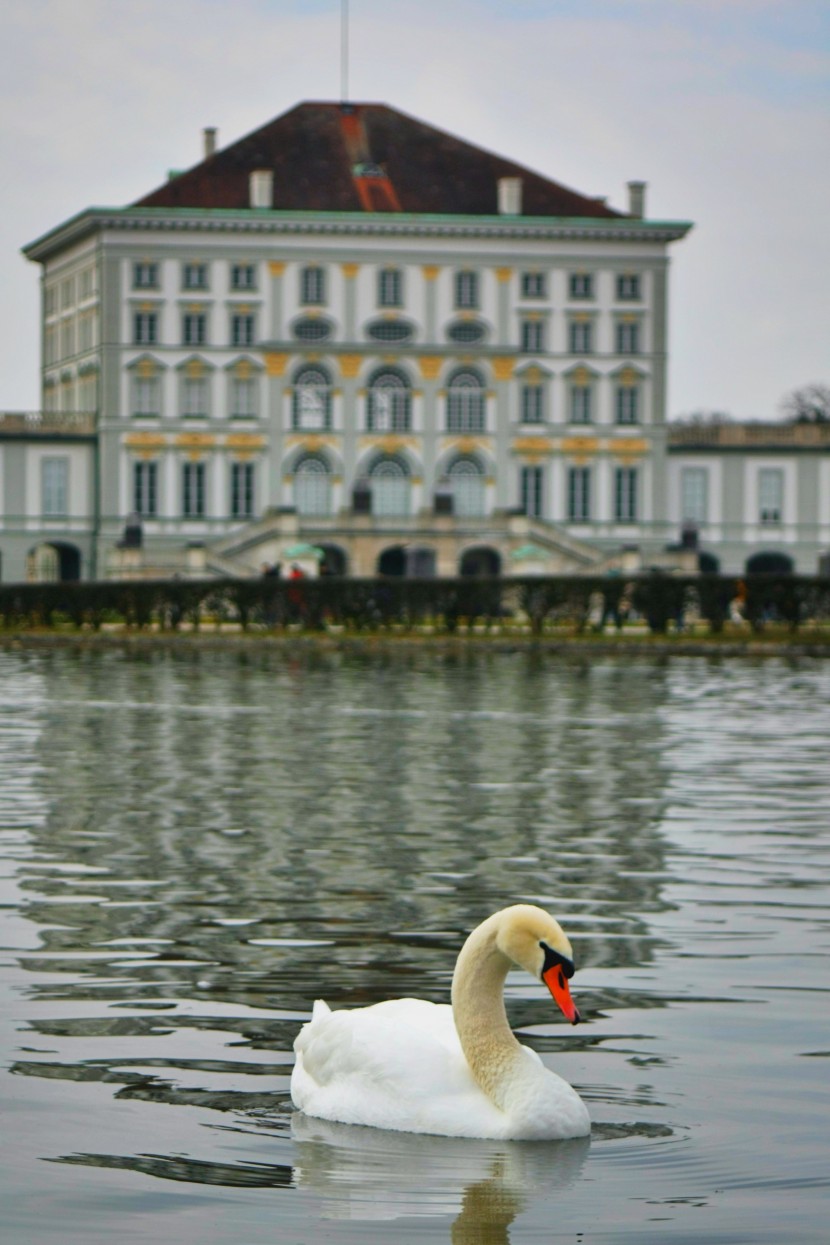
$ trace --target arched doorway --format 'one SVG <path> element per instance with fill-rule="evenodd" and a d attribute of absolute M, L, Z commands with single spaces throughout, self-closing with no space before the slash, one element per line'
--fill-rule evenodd
<path fill-rule="evenodd" d="M 436 573 L 436 558 L 435 551 L 428 547 L 411 547 L 406 549 L 406 576 L 412 578 L 434 578 Z"/>
<path fill-rule="evenodd" d="M 27 579 L 32 582 L 73 582 L 80 580 L 81 558 L 80 551 L 73 545 L 62 542 L 48 542 L 35 546 L 30 552 L 27 558 Z"/>
<path fill-rule="evenodd" d="M 483 546 L 469 549 L 465 551 L 461 558 L 460 565 L 460 576 L 480 577 L 496 576 L 501 573 L 501 557 L 497 550 Z"/>
<path fill-rule="evenodd" d="M 372 502 L 372 513 L 377 516 L 397 516 L 408 515 L 410 508 L 410 480 L 407 464 L 397 456 L 379 458 L 372 466 L 369 474 Z"/>
<path fill-rule="evenodd" d="M 485 513 L 485 478 L 480 463 L 473 457 L 459 457 L 450 466 L 447 474 L 453 497 L 453 512 L 459 517 L 482 517 Z"/>
<path fill-rule="evenodd" d="M 407 552 L 405 546 L 394 546 L 383 551 L 378 558 L 377 571 L 380 576 L 401 577 L 406 576 Z"/>
<path fill-rule="evenodd" d="M 322 544 L 318 546 L 322 551 L 324 556 L 320 563 L 320 576 L 346 576 L 348 567 L 348 560 L 346 552 L 339 545 L 329 544 Z"/>
<path fill-rule="evenodd" d="M 747 574 L 791 574 L 794 569 L 793 559 L 787 554 L 774 551 L 761 551 L 750 556 L 746 561 L 745 570 Z"/>
<path fill-rule="evenodd" d="M 331 476 L 327 462 L 322 456 L 315 454 L 307 454 L 302 457 L 295 466 L 294 477 L 294 503 L 298 514 L 324 516 L 329 515 L 331 511 Z"/>

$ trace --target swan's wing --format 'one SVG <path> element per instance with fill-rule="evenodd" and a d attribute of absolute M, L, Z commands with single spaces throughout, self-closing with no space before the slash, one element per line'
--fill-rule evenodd
<path fill-rule="evenodd" d="M 311 1021 L 303 1027 L 295 1043 L 297 1060 L 292 1078 L 292 1097 L 296 1107 L 322 1118 L 409 1131 L 455 1132 L 466 1124 L 475 1108 L 489 1112 L 495 1110 L 474 1082 L 459 1042 L 450 1007 L 404 998 L 367 1008 L 332 1012 L 324 1006 L 316 1005 Z"/>

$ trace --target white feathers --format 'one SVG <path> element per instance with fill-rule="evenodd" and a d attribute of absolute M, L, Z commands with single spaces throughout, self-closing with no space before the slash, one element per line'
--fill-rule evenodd
<path fill-rule="evenodd" d="M 311 1019 L 302 1029 L 295 1042 L 296 1062 L 290 1085 L 294 1105 L 309 1115 L 328 1120 L 407 1132 L 499 1139 L 554 1139 L 586 1135 L 591 1130 L 587 1111 L 573 1088 L 546 1068 L 536 1054 L 517 1043 L 504 1022 L 502 1031 L 494 1020 L 493 1047 L 487 1067 L 488 1051 L 477 1050 L 475 1076 L 461 1041 L 466 1026 L 479 1027 L 494 999 L 481 999 L 482 1010 L 473 1018 L 447 1006 L 414 999 L 395 1000 L 360 1009 L 333 1011 L 321 1000 L 315 1002 Z M 502 954 L 490 947 L 475 952 L 477 957 Z M 509 962 L 505 958 L 497 1001 Z M 475 965 L 464 965 L 459 957 L 459 968 L 474 972 Z M 496 1091 L 490 1094 L 480 1087 L 492 1083 Z"/>

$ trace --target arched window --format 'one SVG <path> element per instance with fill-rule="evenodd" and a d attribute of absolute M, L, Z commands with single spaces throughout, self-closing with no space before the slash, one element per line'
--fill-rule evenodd
<path fill-rule="evenodd" d="M 474 371 L 466 370 L 455 373 L 450 379 L 447 391 L 447 430 L 451 432 L 484 432 L 485 391 L 480 376 Z"/>
<path fill-rule="evenodd" d="M 370 381 L 368 394 L 367 426 L 369 431 L 378 432 L 402 432 L 410 430 L 411 414 L 411 395 L 408 381 L 400 372 L 389 370 L 385 370 L 374 374 Z"/>
<path fill-rule="evenodd" d="M 409 513 L 410 487 L 406 464 L 396 457 L 387 457 L 376 460 L 370 471 L 370 476 L 372 499 L 372 514 L 384 516 L 401 516 Z"/>
<path fill-rule="evenodd" d="M 293 426 L 297 429 L 313 431 L 329 429 L 331 421 L 331 385 L 327 374 L 321 367 L 306 367 L 298 373 L 294 382 L 293 413 Z"/>
<path fill-rule="evenodd" d="M 448 476 L 453 496 L 453 511 L 456 516 L 465 517 L 479 517 L 485 515 L 485 478 L 479 463 L 474 458 L 465 457 L 456 459 L 449 469 Z"/>
<path fill-rule="evenodd" d="M 306 455 L 299 460 L 295 467 L 294 478 L 294 504 L 298 513 L 304 515 L 329 515 L 331 511 L 331 479 L 328 465 L 324 459 L 317 455 Z"/>

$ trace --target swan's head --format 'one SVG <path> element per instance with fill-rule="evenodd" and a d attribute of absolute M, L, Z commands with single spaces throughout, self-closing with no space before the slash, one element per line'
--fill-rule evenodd
<path fill-rule="evenodd" d="M 571 997 L 568 982 L 575 970 L 571 944 L 558 922 L 542 909 L 531 905 L 517 905 L 501 911 L 496 941 L 499 948 L 514 962 L 545 983 L 567 1020 L 573 1024 L 579 1023 L 581 1017 Z"/>

